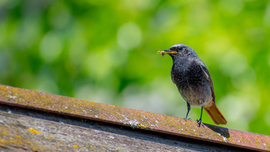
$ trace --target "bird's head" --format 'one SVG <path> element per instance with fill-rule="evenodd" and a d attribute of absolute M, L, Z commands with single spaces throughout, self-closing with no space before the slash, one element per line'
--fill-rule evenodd
<path fill-rule="evenodd" d="M 161 51 L 160 52 L 162 56 L 166 54 L 170 55 L 174 60 L 174 58 L 185 57 L 185 58 L 192 57 L 197 57 L 197 55 L 195 51 L 196 50 L 194 50 L 190 47 L 186 45 L 182 44 L 176 44 L 172 46 L 171 45 L 170 49 Z"/>

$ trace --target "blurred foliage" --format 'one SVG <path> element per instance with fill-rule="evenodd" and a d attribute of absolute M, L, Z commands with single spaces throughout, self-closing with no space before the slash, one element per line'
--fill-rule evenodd
<path fill-rule="evenodd" d="M 172 62 L 170 57 L 157 55 L 158 49 L 168 49 L 171 45 L 179 43 L 186 44 L 194 48 L 199 56 L 209 69 L 214 82 L 217 104 L 229 123 L 224 127 L 270 135 L 270 93 L 269 89 L 270 83 L 270 2 L 265 0 L 258 1 L 246 0 L 236 0 L 202 1 L 198 0 L 182 1 L 148 0 L 122 0 L 118 1 L 102 0 L 68 0 L 64 1 L 48 0 L 0 0 L 0 83 L 17 87 L 78 98 L 104 103 L 180 117 L 184 117 L 186 113 L 186 103 L 180 96 L 175 85 L 170 81 L 170 70 Z M 193 120 L 199 118 L 200 109 L 192 108 L 190 115 Z M 203 122 L 213 124 L 209 117 L 204 113 Z"/>

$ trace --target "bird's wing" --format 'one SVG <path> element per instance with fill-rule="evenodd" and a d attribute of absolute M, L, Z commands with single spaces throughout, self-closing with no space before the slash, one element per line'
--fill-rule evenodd
<path fill-rule="evenodd" d="M 213 82 L 211 78 L 210 74 L 206 66 L 201 62 L 202 63 L 197 62 L 197 63 L 200 67 L 205 78 L 209 83 L 211 87 L 212 96 L 214 103 L 215 101 L 215 96 Z"/>

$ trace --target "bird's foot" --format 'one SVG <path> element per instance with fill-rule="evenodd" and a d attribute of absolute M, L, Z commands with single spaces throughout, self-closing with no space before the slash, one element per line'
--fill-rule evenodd
<path fill-rule="evenodd" d="M 184 117 L 183 119 L 187 120 L 191 120 L 193 119 Z"/>
<path fill-rule="evenodd" d="M 201 120 L 196 120 L 199 128 L 201 125 L 204 127 L 204 125 Z"/>

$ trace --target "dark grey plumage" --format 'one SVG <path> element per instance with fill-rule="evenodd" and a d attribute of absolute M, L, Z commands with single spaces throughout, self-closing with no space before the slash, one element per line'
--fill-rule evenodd
<path fill-rule="evenodd" d="M 169 50 L 160 51 L 161 55 L 167 54 L 171 56 L 173 60 L 173 65 L 171 71 L 171 78 L 174 84 L 175 83 L 177 87 L 179 92 L 184 99 L 187 103 L 187 108 L 188 110 L 186 116 L 186 120 L 190 110 L 190 105 L 201 108 L 201 115 L 198 121 L 199 125 L 201 124 L 202 114 L 204 108 L 215 124 L 226 124 L 227 122 L 226 120 L 218 109 L 215 104 L 215 97 L 212 79 L 207 68 L 197 55 L 195 51 L 190 47 L 186 45 L 182 44 L 177 44 L 172 46 Z"/>
<path fill-rule="evenodd" d="M 170 54 L 170 55 L 173 59 L 173 65 L 171 71 L 171 78 L 172 80 L 176 85 L 182 97 L 191 105 L 197 107 L 202 107 L 207 101 L 212 100 L 212 95 L 211 87 L 213 87 L 210 81 L 209 80 L 209 75 L 206 73 L 209 73 L 206 67 L 202 61 L 199 58 L 194 50 L 190 47 L 186 45 L 180 44 L 176 44 L 178 45 L 174 45 L 169 49 L 172 50 L 178 51 L 178 53 Z M 180 51 L 179 48 L 183 48 Z"/>

